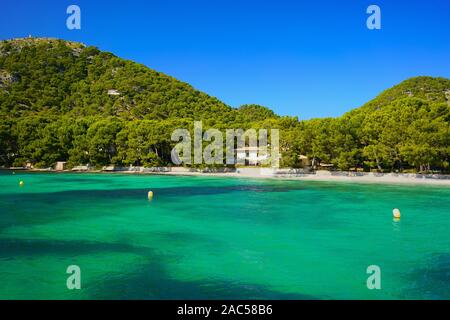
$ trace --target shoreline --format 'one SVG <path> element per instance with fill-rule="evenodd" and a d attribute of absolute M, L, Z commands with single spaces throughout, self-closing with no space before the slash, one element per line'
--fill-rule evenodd
<path fill-rule="evenodd" d="M 103 170 L 67 170 L 61 171 L 45 169 L 4 168 L 0 170 L 15 172 L 44 173 L 76 173 L 80 174 L 87 173 L 113 174 L 142 175 L 177 176 L 190 176 L 213 177 L 259 179 L 288 180 L 331 182 L 337 182 L 373 184 L 387 184 L 392 185 L 396 184 L 409 185 L 425 185 L 450 186 L 450 176 L 439 174 L 430 175 L 420 174 L 412 174 L 390 173 L 384 174 L 339 172 L 341 171 L 333 172 L 326 171 L 322 172 L 308 173 L 267 174 L 256 168 L 252 168 L 238 169 L 238 172 L 213 172 L 191 171 L 185 168 L 172 171 L 142 171 L 120 170 L 113 171 Z"/>
<path fill-rule="evenodd" d="M 393 176 L 386 177 L 364 176 L 336 176 L 328 175 L 330 176 L 311 174 L 305 174 L 301 176 L 272 176 L 247 174 L 231 173 L 213 173 L 191 172 L 182 173 L 180 172 L 168 172 L 164 173 L 142 173 L 145 174 L 178 176 L 200 176 L 221 177 L 230 178 L 228 177 L 239 178 L 264 179 L 280 180 L 311 181 L 349 183 L 380 184 L 388 184 L 392 185 L 396 184 L 419 185 L 427 185 L 450 186 L 450 179 L 417 178 L 403 177 L 391 177 Z M 128 172 L 128 174 L 133 174 L 132 172 Z"/>

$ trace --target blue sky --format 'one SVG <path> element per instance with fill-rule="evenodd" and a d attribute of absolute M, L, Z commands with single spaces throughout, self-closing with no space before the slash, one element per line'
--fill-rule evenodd
<path fill-rule="evenodd" d="M 31 35 L 54 37 L 83 42 L 113 53 L 121 57 L 136 61 L 180 79 L 234 107 L 248 103 L 257 103 L 271 108 L 280 114 L 299 116 L 302 120 L 316 117 L 337 116 L 368 101 L 385 89 L 413 76 L 424 75 L 450 77 L 450 0 L 407 1 L 403 0 L 349 0 L 333 1 L 275 0 L 271 1 L 239 0 L 153 0 L 141 1 L 27 0 L 2 0 L 0 7 L 0 40 Z M 66 8 L 73 3 L 81 7 L 82 29 L 69 31 L 66 27 Z M 366 9 L 371 3 L 381 7 L 382 30 L 368 30 L 366 26 Z"/>

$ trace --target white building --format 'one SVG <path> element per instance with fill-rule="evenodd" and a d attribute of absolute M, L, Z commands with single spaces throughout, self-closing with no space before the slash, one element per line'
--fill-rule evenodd
<path fill-rule="evenodd" d="M 120 92 L 117 90 L 113 89 L 109 89 L 108 91 L 108 95 L 112 95 L 116 96 L 120 95 Z"/>
<path fill-rule="evenodd" d="M 55 168 L 56 171 L 62 171 L 66 170 L 67 166 L 67 162 L 61 161 L 60 161 L 56 163 Z"/>
<path fill-rule="evenodd" d="M 246 165 L 252 165 L 256 166 L 261 165 L 261 163 L 269 158 L 268 154 L 268 150 L 265 152 L 260 152 L 259 147 L 254 147 L 249 146 L 245 147 L 236 149 L 236 157 L 237 163 L 242 163 Z M 266 148 L 269 149 L 269 147 Z"/>

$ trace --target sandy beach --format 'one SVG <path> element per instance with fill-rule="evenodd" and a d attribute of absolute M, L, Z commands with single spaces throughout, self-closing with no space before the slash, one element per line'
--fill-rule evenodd
<path fill-rule="evenodd" d="M 249 168 L 240 168 L 233 172 L 215 172 L 195 171 L 188 168 L 176 167 L 170 168 L 156 168 L 159 170 L 152 170 L 153 168 L 145 168 L 144 170 L 121 168 L 117 170 L 96 170 L 92 169 L 86 170 L 70 170 L 58 171 L 51 169 L 37 169 L 5 168 L 1 170 L 15 171 L 36 172 L 75 173 L 124 174 L 153 175 L 186 176 L 200 176 L 240 178 L 261 179 L 293 180 L 335 182 L 358 183 L 369 183 L 392 184 L 429 185 L 450 186 L 450 175 L 434 174 L 413 174 L 391 173 L 362 173 L 335 171 L 317 171 L 313 173 L 304 173 L 298 172 L 294 169 Z"/>
<path fill-rule="evenodd" d="M 260 174 L 247 172 L 243 173 L 213 173 L 191 172 L 168 172 L 164 173 L 154 173 L 152 174 L 171 175 L 198 176 L 234 177 L 239 178 L 266 179 L 297 180 L 312 181 L 337 182 L 358 183 L 369 183 L 392 184 L 409 184 L 432 185 L 450 186 L 450 178 L 437 178 L 417 177 L 412 177 L 408 175 L 400 175 L 402 174 L 392 175 L 388 174 L 381 176 L 368 175 L 354 176 L 333 175 L 313 174 L 306 174 L 297 176 L 291 175 L 262 175 Z"/>

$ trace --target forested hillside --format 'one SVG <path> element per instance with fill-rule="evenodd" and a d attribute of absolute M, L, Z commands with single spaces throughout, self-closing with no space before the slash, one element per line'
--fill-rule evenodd
<path fill-rule="evenodd" d="M 203 120 L 204 128 L 280 128 L 282 151 L 282 166 L 300 167 L 299 155 L 306 155 L 317 162 L 332 163 L 338 169 L 346 170 L 354 168 L 383 170 L 449 171 L 450 149 L 450 79 L 422 77 L 409 79 L 384 92 L 363 106 L 340 117 L 300 121 L 294 117 L 279 117 L 269 109 L 256 105 L 247 105 L 235 109 L 185 83 L 141 65 L 81 44 L 59 40 L 27 38 L 0 42 L 0 166 L 19 166 L 26 162 L 32 162 L 38 167 L 52 167 L 56 161 L 69 161 L 69 165 L 90 164 L 100 166 L 109 164 L 154 166 L 170 164 L 171 134 L 175 128 L 192 128 L 193 120 Z"/>

